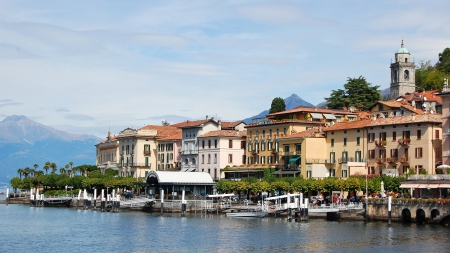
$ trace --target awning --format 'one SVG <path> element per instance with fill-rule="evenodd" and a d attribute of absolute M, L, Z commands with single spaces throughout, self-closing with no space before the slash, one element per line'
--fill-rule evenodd
<path fill-rule="evenodd" d="M 430 185 L 427 184 L 421 184 L 417 187 L 422 189 L 425 188 L 430 188 L 428 186 Z"/>
<path fill-rule="evenodd" d="M 312 118 L 315 119 L 323 119 L 322 115 L 319 113 L 310 113 Z"/>
<path fill-rule="evenodd" d="M 450 188 L 450 184 L 441 184 L 437 187 L 440 188 Z"/>
<path fill-rule="evenodd" d="M 279 170 L 274 172 L 271 174 L 278 175 L 282 174 L 285 175 L 293 175 L 301 172 L 299 171 L 287 171 Z"/>
<path fill-rule="evenodd" d="M 398 188 L 419 188 L 419 184 L 403 184 Z"/>
<path fill-rule="evenodd" d="M 429 184 L 428 183 L 427 188 L 431 188 L 434 189 L 439 187 L 439 184 Z"/>
<path fill-rule="evenodd" d="M 294 163 L 298 161 L 300 157 L 294 157 L 296 158 L 291 158 L 289 161 L 289 163 Z"/>
<path fill-rule="evenodd" d="M 323 114 L 323 116 L 327 119 L 331 120 L 335 120 L 337 118 L 332 114 Z"/>

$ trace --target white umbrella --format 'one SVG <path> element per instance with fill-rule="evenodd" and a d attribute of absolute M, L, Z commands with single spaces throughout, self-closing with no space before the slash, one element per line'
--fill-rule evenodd
<path fill-rule="evenodd" d="M 381 193 L 382 197 L 383 197 L 387 196 L 385 194 L 384 183 L 382 180 L 381 185 Z"/>
<path fill-rule="evenodd" d="M 436 167 L 439 169 L 445 169 L 450 168 L 450 165 L 443 164 Z"/>

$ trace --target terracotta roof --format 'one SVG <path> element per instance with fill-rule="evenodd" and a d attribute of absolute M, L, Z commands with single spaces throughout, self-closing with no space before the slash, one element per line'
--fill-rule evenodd
<path fill-rule="evenodd" d="M 221 121 L 221 127 L 224 128 L 233 128 L 242 123 L 243 123 L 243 121 L 229 122 L 225 122 Z"/>
<path fill-rule="evenodd" d="M 245 128 L 251 127 L 255 127 L 267 125 L 283 124 L 296 123 L 309 124 L 318 125 L 322 125 L 325 123 L 323 122 L 314 121 L 302 120 L 298 120 L 292 119 L 294 120 L 268 120 L 267 122 L 261 123 L 252 123 L 248 125 L 245 126 Z"/>
<path fill-rule="evenodd" d="M 284 139 L 299 138 L 303 138 L 320 137 L 324 137 L 323 133 L 321 128 L 313 128 L 301 132 L 289 135 L 283 136 L 284 137 L 279 137 L 279 139 Z"/>
<path fill-rule="evenodd" d="M 355 112 L 348 111 L 343 110 L 327 109 L 311 107 L 298 107 L 296 108 L 280 112 L 269 114 L 266 116 L 274 116 L 279 115 L 292 113 L 299 112 L 317 113 L 336 114 L 342 114 L 340 115 L 349 114 L 358 114 Z"/>
<path fill-rule="evenodd" d="M 247 133 L 247 131 L 228 130 L 219 130 L 215 131 L 211 131 L 200 136 L 199 137 L 199 138 L 206 137 L 222 136 L 223 137 L 246 137 Z"/>
<path fill-rule="evenodd" d="M 389 106 L 389 107 L 394 108 L 400 108 L 402 105 L 402 103 L 398 101 L 394 100 L 388 100 L 386 101 L 378 101 L 378 103 Z"/>
<path fill-rule="evenodd" d="M 188 120 L 186 121 L 170 125 L 171 126 L 182 128 L 184 127 L 188 127 L 199 126 L 204 123 L 208 121 L 208 120 Z"/>
<path fill-rule="evenodd" d="M 181 140 L 182 138 L 182 133 L 180 130 L 180 132 L 173 135 L 168 136 L 163 138 L 157 139 L 160 141 L 166 141 Z"/>
<path fill-rule="evenodd" d="M 442 115 L 438 114 L 417 114 L 419 115 L 414 115 L 400 116 L 384 118 L 378 118 L 374 120 L 369 124 L 366 126 L 371 126 L 390 125 L 400 124 L 415 123 L 427 122 L 436 123 L 442 123 Z"/>
<path fill-rule="evenodd" d="M 369 119 L 365 119 L 365 120 L 354 121 L 350 122 L 340 122 L 336 123 L 332 126 L 324 128 L 323 129 L 324 132 L 331 131 L 341 130 L 350 129 L 360 129 L 368 125 L 373 121 Z"/>
<path fill-rule="evenodd" d="M 153 125 L 147 125 L 137 130 L 156 130 L 157 132 L 156 138 L 157 137 L 165 137 L 173 135 L 179 133 L 181 134 L 181 129 L 178 128 L 173 126 L 169 126 Z"/>

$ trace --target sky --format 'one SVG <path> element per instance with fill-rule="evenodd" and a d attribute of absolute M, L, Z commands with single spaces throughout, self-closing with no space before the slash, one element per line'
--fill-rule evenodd
<path fill-rule="evenodd" d="M 388 88 L 390 80 L 390 64 L 402 41 L 417 64 L 421 61 L 437 62 L 439 53 L 450 46 L 450 1 L 245 1 L 109 1 L 39 1 L 1 0 L 0 5 L 0 121 L 11 115 L 23 115 L 35 121 L 70 133 L 89 134 L 104 138 L 109 130 L 115 135 L 127 127 L 138 128 L 151 124 L 160 125 L 163 120 L 174 123 L 188 119 L 199 119 L 207 116 L 227 121 L 242 120 L 269 108 L 274 97 L 286 98 L 294 93 L 312 104 L 318 104 L 331 94 L 331 90 L 342 89 L 348 78 L 365 77 L 368 82 L 383 89 Z"/>

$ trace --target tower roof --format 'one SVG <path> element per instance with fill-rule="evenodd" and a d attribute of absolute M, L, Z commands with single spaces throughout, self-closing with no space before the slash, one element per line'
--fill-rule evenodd
<path fill-rule="evenodd" d="M 397 54 L 409 54 L 409 51 L 405 48 L 404 47 L 403 39 L 402 41 L 401 47 L 397 52 Z"/>

